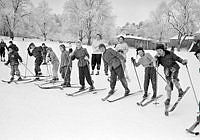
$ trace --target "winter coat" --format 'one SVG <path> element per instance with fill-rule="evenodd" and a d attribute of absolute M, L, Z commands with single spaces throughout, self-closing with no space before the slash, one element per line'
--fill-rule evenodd
<path fill-rule="evenodd" d="M 33 56 L 37 59 L 41 58 L 42 59 L 43 59 L 42 55 L 42 51 L 43 51 L 42 47 L 35 47 L 32 51 L 32 53 L 29 48 L 28 50 L 28 54 L 31 56 Z"/>
<path fill-rule="evenodd" d="M 163 56 L 156 56 L 157 61 L 158 65 L 160 64 L 165 68 L 172 68 L 172 67 L 176 69 L 178 69 L 181 67 L 175 62 L 177 61 L 181 63 L 183 62 L 183 59 L 178 56 L 172 52 L 165 50 L 165 55 Z"/>
<path fill-rule="evenodd" d="M 61 61 L 60 68 L 66 67 L 67 66 L 72 67 L 72 63 L 71 58 L 69 55 L 69 52 L 65 50 L 65 52 L 64 50 L 61 54 Z"/>
<path fill-rule="evenodd" d="M 115 50 L 121 53 L 124 57 L 125 59 L 126 57 L 126 55 L 128 51 L 128 47 L 127 43 L 123 42 L 125 43 L 119 44 L 117 44 L 115 48 Z"/>
<path fill-rule="evenodd" d="M 50 51 L 47 55 L 47 62 L 50 61 L 51 61 L 52 64 L 59 63 L 59 60 L 55 53 L 52 51 Z"/>
<path fill-rule="evenodd" d="M 17 52 L 14 51 L 8 54 L 8 61 L 4 64 L 8 65 L 9 63 L 12 67 L 14 65 L 18 65 L 20 60 L 20 62 L 22 62 L 22 58 L 20 56 Z M 19 61 L 18 62 L 18 60 L 19 60 Z"/>
<path fill-rule="evenodd" d="M 104 44 L 102 40 L 94 40 L 92 44 L 92 50 L 93 50 L 92 54 L 101 54 L 101 52 L 99 48 L 100 43 L 101 44 Z"/>
<path fill-rule="evenodd" d="M 114 68 L 114 69 L 121 65 L 121 61 L 125 61 L 125 59 L 120 53 L 116 51 L 111 48 L 110 48 L 106 49 L 106 50 L 103 54 L 103 58 L 104 64 L 109 66 L 110 68 Z"/>
<path fill-rule="evenodd" d="M 5 42 L 0 42 L 0 50 L 1 52 L 5 51 L 5 47 L 7 50 L 7 46 Z"/>
<path fill-rule="evenodd" d="M 86 48 L 82 48 L 82 47 L 79 49 L 76 48 L 76 49 L 71 57 L 72 60 L 76 59 L 74 58 L 78 59 L 78 67 L 83 67 L 89 64 L 89 61 L 85 59 L 86 55 L 89 59 L 89 55 Z"/>

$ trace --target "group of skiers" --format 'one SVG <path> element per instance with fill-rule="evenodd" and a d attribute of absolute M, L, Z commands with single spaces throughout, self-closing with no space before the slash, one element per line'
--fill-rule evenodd
<path fill-rule="evenodd" d="M 79 90 L 81 91 L 85 89 L 85 78 L 90 86 L 89 90 L 91 91 L 95 89 L 94 84 L 91 75 L 94 75 L 95 67 L 97 67 L 96 75 L 100 75 L 101 59 L 103 59 L 104 65 L 104 69 L 105 75 L 108 75 L 108 68 L 110 71 L 110 90 L 107 95 L 114 95 L 117 78 L 121 82 L 125 90 L 124 95 L 125 96 L 129 95 L 130 91 L 127 80 L 131 80 L 126 69 L 126 66 L 128 47 L 123 36 L 118 37 L 118 44 L 115 45 L 115 47 L 108 47 L 103 40 L 101 34 L 97 34 L 95 39 L 92 44 L 92 48 L 91 67 L 92 70 L 90 74 L 90 56 L 86 48 L 82 48 L 82 43 L 80 40 L 76 41 L 76 48 L 73 52 L 72 48 L 66 51 L 66 47 L 63 43 L 59 46 L 61 53 L 61 63 L 52 48 L 48 47 L 43 43 L 41 47 L 36 47 L 34 43 L 30 43 L 29 47 L 27 49 L 28 54 L 35 57 L 35 75 L 37 80 L 42 74 L 40 66 L 47 63 L 51 62 L 52 66 L 53 77 L 51 81 L 55 82 L 59 80 L 58 77 L 58 71 L 60 72 L 61 76 L 64 80 L 61 86 L 71 87 L 70 79 L 72 68 L 72 62 L 74 59 L 78 59 L 79 82 L 81 86 Z M 166 50 L 165 46 L 162 44 L 157 44 L 155 49 L 157 53 L 154 57 L 149 53 L 146 53 L 142 47 L 138 47 L 136 50 L 136 54 L 140 56 L 139 60 L 137 61 L 133 58 L 132 58 L 134 66 L 137 67 L 141 65 L 145 68 L 144 79 L 144 93 L 143 98 L 148 98 L 148 88 L 150 80 L 151 80 L 153 90 L 153 94 L 152 99 L 155 99 L 157 96 L 157 69 L 160 64 L 164 67 L 164 71 L 166 82 L 166 86 L 167 98 L 165 102 L 165 106 L 169 106 L 171 98 L 171 93 L 174 86 L 178 89 L 178 97 L 182 97 L 184 93 L 183 89 L 181 87 L 178 76 L 180 67 L 177 62 L 187 66 L 187 60 L 181 58 L 171 51 Z M 2 51 L 2 48 L 7 48 L 9 52 L 8 55 L 8 61 L 4 64 L 8 65 L 10 62 L 11 70 L 11 80 L 13 80 L 15 74 L 19 77 L 18 81 L 22 79 L 18 68 L 19 62 L 22 62 L 22 59 L 19 55 L 17 46 L 12 43 L 12 41 L 9 42 L 10 44 L 8 48 L 2 39 L 0 46 Z M 200 49 L 194 54 L 200 62 Z M 4 62 L 5 60 L 5 50 L 1 52 Z"/>

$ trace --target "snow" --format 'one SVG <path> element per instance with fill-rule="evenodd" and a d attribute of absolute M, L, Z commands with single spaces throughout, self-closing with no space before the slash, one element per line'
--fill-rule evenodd
<path fill-rule="evenodd" d="M 158 94 L 163 94 L 164 96 L 159 100 L 160 104 L 156 105 L 152 104 L 142 108 L 137 106 L 136 102 L 142 99 L 142 92 L 135 95 L 114 103 L 102 102 L 101 99 L 106 96 L 109 89 L 109 83 L 106 76 L 104 76 L 103 65 L 99 76 L 94 75 L 93 78 L 96 88 L 102 88 L 107 87 L 107 90 L 94 95 L 88 94 L 77 97 L 69 97 L 64 94 L 67 93 L 71 93 L 77 89 L 72 89 L 58 90 L 60 89 L 46 90 L 40 89 L 32 83 L 30 84 L 7 84 L 0 82 L 0 140 L 134 140 L 191 140 L 195 140 L 199 139 L 199 136 L 194 136 L 190 134 L 186 133 L 185 129 L 190 127 L 196 120 L 196 113 L 198 110 L 194 97 L 193 90 L 191 88 L 177 107 L 174 112 L 170 113 L 169 117 L 164 116 L 164 101 L 166 97 L 164 88 L 166 83 L 158 76 Z M 199 69 L 199 63 L 192 53 L 184 52 L 176 52 L 180 57 L 188 59 L 189 63 L 188 65 L 195 89 L 198 95 L 200 78 Z M 132 92 L 138 91 L 139 88 L 134 70 L 129 57 L 136 57 L 135 49 L 129 49 L 127 64 L 129 74 L 132 79 L 129 83 L 129 86 Z M 38 40 L 27 40 L 23 41 L 17 38 L 15 42 L 20 49 L 20 53 L 25 63 L 26 59 L 26 49 L 31 42 L 35 42 L 36 45 L 41 45 L 42 41 Z M 181 67 L 179 76 L 182 87 L 185 88 L 190 84 L 186 68 L 180 64 Z M 3 65 L 3 63 L 0 63 L 1 72 L 0 75 L 0 79 L 6 79 L 10 78 L 9 74 L 10 70 L 9 67 Z M 78 76 L 77 61 L 74 60 L 72 74 L 72 83 L 78 84 Z M 116 86 L 117 92 L 110 98 L 113 99 L 123 95 L 124 90 L 119 81 Z M 47 46 L 52 47 L 56 53 L 60 58 L 59 43 L 46 41 Z M 140 80 L 142 86 L 143 84 L 143 73 L 144 69 L 141 65 L 137 70 Z M 33 71 L 33 66 L 34 58 L 28 57 L 28 68 Z M 172 104 L 177 98 L 177 90 L 175 89 L 172 95 Z M 46 66 L 42 66 L 43 74 L 47 74 Z M 21 72 L 24 76 L 24 69 L 23 65 L 20 65 Z M 161 66 L 158 71 L 164 76 Z M 155 51 L 147 51 L 154 55 L 155 55 Z M 194 131 L 200 131 L 199 125 Z M 87 47 L 89 52 L 91 51 L 91 47 Z M 149 91 L 152 92 L 150 84 Z M 7 44 L 9 40 L 5 40 Z M 27 72 L 29 76 L 31 74 Z"/>

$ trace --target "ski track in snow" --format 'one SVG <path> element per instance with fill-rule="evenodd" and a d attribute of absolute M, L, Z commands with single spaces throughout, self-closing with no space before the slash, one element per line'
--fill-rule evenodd
<path fill-rule="evenodd" d="M 66 93 L 70 93 L 76 90 L 67 88 L 63 90 L 56 89 L 54 90 L 44 90 L 39 88 L 32 83 L 30 84 L 7 84 L 0 82 L 0 140 L 134 140 L 195 140 L 199 139 L 199 136 L 194 136 L 190 134 L 186 133 L 185 129 L 190 127 L 196 120 L 197 105 L 196 105 L 193 92 L 191 88 L 177 107 L 167 118 L 164 114 L 164 101 L 166 97 L 165 90 L 165 83 L 158 75 L 158 94 L 163 94 L 164 96 L 159 100 L 160 104 L 156 105 L 151 104 L 145 107 L 139 107 L 135 104 L 142 99 L 142 93 L 114 103 L 102 102 L 101 99 L 106 96 L 109 89 L 109 84 L 103 70 L 103 62 L 99 76 L 93 76 L 94 84 L 96 88 L 103 88 L 107 87 L 107 90 L 101 91 L 97 94 L 88 94 L 78 97 L 70 97 L 65 95 Z M 188 65 L 195 89 L 195 90 L 199 97 L 199 90 L 200 74 L 199 72 L 200 64 L 192 53 L 184 52 L 176 52 L 177 55 L 182 57 L 188 59 L 189 63 Z M 136 57 L 135 49 L 130 49 L 128 53 L 127 62 L 128 71 L 132 81 L 128 83 L 132 92 L 139 90 L 139 88 L 130 57 Z M 26 49 L 31 42 L 35 42 L 36 46 L 41 45 L 42 41 L 25 39 L 24 43 L 19 37 L 14 42 L 20 49 L 19 53 L 22 57 L 25 64 L 27 54 Z M 179 77 L 181 85 L 184 89 L 190 84 L 187 72 L 185 66 L 180 64 L 181 67 Z M 1 72 L 0 75 L 0 79 L 6 80 L 10 78 L 10 68 L 0 63 Z M 78 78 L 77 60 L 73 62 L 73 66 L 71 78 L 71 83 L 79 83 Z M 59 43 L 46 41 L 46 45 L 52 48 L 60 59 Z M 123 95 L 124 90 L 119 81 L 116 86 L 117 92 L 109 99 L 113 99 Z M 140 80 L 142 86 L 143 84 L 143 75 L 144 69 L 141 65 L 137 70 Z M 28 59 L 28 68 L 33 71 L 34 67 L 34 58 L 30 57 Z M 172 94 L 172 98 L 171 105 L 177 98 L 178 94 L 176 88 Z M 22 64 L 19 67 L 22 75 L 24 75 L 24 68 Z M 46 66 L 42 66 L 43 74 L 47 74 Z M 161 66 L 158 71 L 164 76 Z M 194 130 L 196 131 L 200 131 L 200 125 Z M 147 51 L 154 55 L 155 55 L 155 51 Z M 149 92 L 153 92 L 152 91 L 150 82 Z M 89 53 L 91 51 L 91 47 L 87 47 Z M 8 44 L 9 40 L 4 40 Z M 27 75 L 31 75 L 28 71 Z"/>

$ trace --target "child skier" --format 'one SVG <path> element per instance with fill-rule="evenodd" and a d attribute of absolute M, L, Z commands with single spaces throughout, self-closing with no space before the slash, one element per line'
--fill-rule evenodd
<path fill-rule="evenodd" d="M 124 75 L 124 70 L 122 66 L 122 61 L 125 61 L 125 58 L 119 53 L 111 48 L 106 49 L 106 46 L 104 44 L 100 44 L 99 47 L 102 53 L 103 53 L 103 57 L 104 63 L 108 65 L 110 69 L 111 76 L 110 83 L 110 87 L 111 89 L 108 94 L 111 95 L 114 93 L 115 85 L 116 85 L 117 77 L 118 77 L 122 84 L 125 90 L 125 96 L 127 96 L 128 95 L 130 91 L 128 87 L 128 85 L 126 79 Z"/>
<path fill-rule="evenodd" d="M 42 51 L 42 47 L 40 46 L 41 47 L 36 47 L 34 43 L 31 43 L 27 49 L 28 53 L 30 56 L 34 56 L 36 58 L 35 61 L 35 69 L 36 79 L 39 79 L 39 76 L 42 75 L 41 68 L 40 67 L 43 61 Z"/>
<path fill-rule="evenodd" d="M 92 81 L 89 69 L 89 55 L 87 51 L 87 49 L 82 47 L 81 41 L 77 41 L 76 44 L 76 49 L 71 55 L 71 59 L 74 60 L 75 58 L 78 59 L 79 76 L 79 81 L 82 87 L 78 90 L 84 90 L 85 88 L 85 77 L 87 81 L 90 86 L 90 91 L 94 90 L 93 81 Z"/>
<path fill-rule="evenodd" d="M 168 115 L 168 108 L 170 103 L 171 97 L 171 92 L 173 89 L 173 83 L 175 86 L 178 90 L 179 94 L 178 96 L 179 98 L 183 96 L 183 92 L 184 93 L 179 82 L 178 75 L 180 67 L 179 66 L 176 62 L 178 61 L 180 63 L 184 65 L 188 64 L 186 59 L 184 60 L 176 55 L 174 53 L 164 49 L 164 45 L 162 44 L 158 44 L 157 43 L 156 48 L 157 53 L 155 57 L 156 61 L 155 65 L 159 66 L 160 63 L 164 68 L 164 73 L 167 81 L 167 85 L 165 89 L 166 89 L 167 93 L 167 98 L 165 102 L 166 109 L 165 111 L 165 115 Z"/>
<path fill-rule="evenodd" d="M 19 60 L 22 64 L 22 59 L 18 53 L 19 52 L 14 51 L 14 47 L 13 49 L 11 45 L 10 47 L 8 47 L 9 52 L 8 55 L 8 61 L 4 64 L 6 65 L 10 64 L 11 68 L 11 72 L 10 73 L 12 77 L 11 76 L 10 82 L 14 80 L 14 75 L 17 75 L 19 77 L 18 80 L 19 81 L 23 80 L 22 79 L 20 75 L 20 72 L 18 68 L 19 64 Z"/>
<path fill-rule="evenodd" d="M 103 44 L 102 37 L 102 35 L 98 34 L 97 33 L 96 38 L 93 42 L 92 44 L 92 48 L 93 52 L 92 51 L 92 56 L 91 60 L 92 58 L 91 62 L 92 70 L 91 75 L 94 75 L 94 71 L 96 64 L 97 66 L 97 71 L 96 75 L 99 75 L 99 72 L 101 64 L 101 59 L 102 55 L 99 49 L 99 45 L 102 44 Z"/>
<path fill-rule="evenodd" d="M 70 80 L 72 65 L 72 60 L 71 62 L 70 52 L 66 50 L 66 48 L 64 44 L 62 44 L 58 47 L 60 47 L 61 53 L 61 58 L 60 71 L 61 75 L 64 80 L 64 84 L 63 82 L 62 86 L 67 87 L 71 87 L 70 81 L 71 79 Z M 72 53 L 72 50 L 71 51 Z"/>
<path fill-rule="evenodd" d="M 134 64 L 137 68 L 140 64 L 141 65 L 145 68 L 144 81 L 144 93 L 143 98 L 147 98 L 148 94 L 148 89 L 150 79 L 151 81 L 153 90 L 153 94 L 152 99 L 156 98 L 157 92 L 157 85 L 156 85 L 157 83 L 156 70 L 154 66 L 153 65 L 154 60 L 150 53 L 145 53 L 145 52 L 142 47 L 138 47 L 136 51 L 138 53 L 136 54 L 140 56 L 140 58 L 137 63 L 134 61 Z M 134 60 L 136 59 L 132 59 Z"/>
<path fill-rule="evenodd" d="M 59 60 L 54 52 L 51 47 L 48 47 L 47 50 L 47 54 L 46 58 L 47 56 L 46 60 L 47 64 L 50 60 L 51 62 L 51 63 L 53 67 L 52 66 L 53 77 L 51 81 L 51 82 L 55 82 L 55 81 L 59 80 L 58 75 L 59 61 Z"/>

